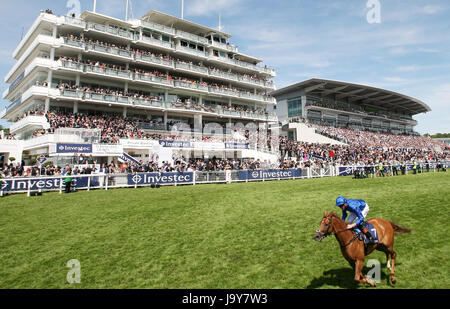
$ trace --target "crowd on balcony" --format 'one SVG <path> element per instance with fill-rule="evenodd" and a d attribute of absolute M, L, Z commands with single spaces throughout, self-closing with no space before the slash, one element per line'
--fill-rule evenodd
<path fill-rule="evenodd" d="M 413 120 L 411 116 L 394 113 L 386 110 L 368 108 L 360 105 L 342 102 L 336 101 L 326 100 L 312 99 L 308 98 L 307 100 L 306 107 L 310 106 L 314 106 L 332 109 L 334 110 L 345 111 L 354 113 L 358 113 L 364 116 L 365 115 L 375 116 L 382 117 L 386 119 L 409 120 Z"/>
<path fill-rule="evenodd" d="M 76 84 L 62 83 L 58 83 L 57 88 L 61 91 L 76 91 L 88 93 L 92 93 L 106 95 L 112 95 L 122 97 L 131 97 L 135 99 L 154 101 L 161 101 L 164 99 L 160 96 L 156 96 L 142 92 L 132 91 L 124 91 L 116 89 L 109 89 L 90 86 L 77 86 Z"/>
<path fill-rule="evenodd" d="M 139 59 L 143 56 L 146 56 L 159 59 L 168 62 L 173 62 L 187 65 L 200 67 L 218 73 L 231 74 L 242 80 L 251 80 L 257 83 L 265 83 L 272 84 L 272 82 L 265 78 L 259 76 L 255 74 L 243 74 L 235 72 L 232 72 L 215 67 L 211 66 L 206 66 L 202 63 L 198 62 L 189 61 L 178 58 L 173 57 L 168 54 L 160 53 L 156 53 L 143 49 L 134 48 L 121 45 L 117 45 L 113 43 L 104 42 L 97 39 L 87 38 L 82 37 L 70 34 L 59 36 L 68 40 L 80 42 L 91 45 L 96 45 L 107 48 L 114 48 L 129 52 L 134 55 Z"/>
<path fill-rule="evenodd" d="M 351 112 L 358 112 L 363 113 L 365 112 L 363 107 L 358 105 L 341 102 L 335 102 L 327 100 L 328 101 L 322 100 L 316 100 L 308 99 L 306 105 L 307 106 L 314 106 L 332 109 L 335 110 L 339 110 Z"/>
<path fill-rule="evenodd" d="M 361 130 L 354 130 L 347 128 L 340 128 L 315 124 L 309 124 L 309 126 L 314 127 L 317 132 L 345 141 L 354 146 L 394 148 L 407 148 L 424 149 L 437 148 L 445 149 L 446 145 L 443 143 L 427 137 L 423 137 L 415 135 L 399 135 L 369 131 Z"/>
<path fill-rule="evenodd" d="M 6 140 L 16 140 L 16 137 L 13 135 L 11 134 L 7 134 L 3 132 L 5 131 L 0 131 L 0 141 L 1 139 Z"/>
<path fill-rule="evenodd" d="M 214 92 L 231 92 L 237 95 L 251 96 L 255 94 L 249 90 L 216 83 L 208 83 L 203 81 L 192 79 L 182 76 L 178 76 L 155 70 L 150 71 L 142 69 L 135 68 L 133 69 L 129 69 L 128 72 L 133 72 L 138 80 L 143 78 L 141 77 L 155 77 L 161 80 L 165 80 L 169 83 L 173 82 L 183 83 L 189 85 L 186 87 L 195 89 L 199 87 L 208 88 L 204 90 L 212 88 Z M 109 69 L 117 71 L 127 72 L 126 66 L 121 65 L 109 64 L 98 61 L 88 60 L 79 60 L 71 57 L 61 56 L 57 61 L 87 65 L 93 68 L 105 69 Z M 267 94 L 259 94 L 263 96 Z"/>

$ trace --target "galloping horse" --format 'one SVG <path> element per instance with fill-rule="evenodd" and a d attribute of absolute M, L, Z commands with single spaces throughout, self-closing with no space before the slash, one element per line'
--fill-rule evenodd
<path fill-rule="evenodd" d="M 392 284 L 396 284 L 396 279 L 394 275 L 395 261 L 397 255 L 393 248 L 394 240 L 394 234 L 409 233 L 412 231 L 392 222 L 377 218 L 370 219 L 366 221 L 371 223 L 376 229 L 378 233 L 379 242 L 375 244 L 368 244 L 366 249 L 363 241 L 359 241 L 355 232 L 351 230 L 347 229 L 347 224 L 342 220 L 333 212 L 327 213 L 325 210 L 319 229 L 315 235 L 314 240 L 320 242 L 329 235 L 334 234 L 340 245 L 341 251 L 343 255 L 355 271 L 355 275 L 354 280 L 358 283 L 366 283 L 374 287 L 375 283 L 369 280 L 361 273 L 364 265 L 365 256 L 371 254 L 375 249 L 379 251 L 385 252 L 387 261 L 387 267 L 390 271 L 390 276 Z"/>

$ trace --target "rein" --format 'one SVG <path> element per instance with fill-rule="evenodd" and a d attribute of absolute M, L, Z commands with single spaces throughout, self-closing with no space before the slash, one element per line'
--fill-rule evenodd
<path fill-rule="evenodd" d="M 347 247 L 348 246 L 355 241 L 358 237 L 359 236 L 355 233 L 354 237 L 346 244 L 344 245 L 339 245 L 343 248 Z M 337 235 L 338 234 L 347 231 L 351 231 L 348 229 L 343 229 L 343 230 L 332 232 L 328 234 L 333 234 Z M 329 227 L 331 226 L 333 217 L 329 217 L 329 218 L 324 216 L 323 218 L 325 218 L 329 219 L 330 223 L 326 225 L 328 232 Z"/>

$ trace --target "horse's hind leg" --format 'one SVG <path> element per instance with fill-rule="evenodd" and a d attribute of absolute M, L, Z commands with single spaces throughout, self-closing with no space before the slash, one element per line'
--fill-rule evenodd
<path fill-rule="evenodd" d="M 390 261 L 391 257 L 390 253 L 386 250 L 385 252 L 386 258 L 386 265 L 389 270 L 391 270 L 391 265 Z"/>
<path fill-rule="evenodd" d="M 396 253 L 393 249 L 393 246 L 380 245 L 377 249 L 384 252 L 385 253 L 387 262 L 386 265 L 390 272 L 390 276 L 392 284 L 394 284 L 396 283 L 396 279 L 394 275 L 395 269 L 395 263 Z"/>
<path fill-rule="evenodd" d="M 395 265 L 396 255 L 397 255 L 395 251 L 394 252 L 392 245 L 391 247 L 387 249 L 389 250 L 392 264 L 390 270 L 390 275 L 392 284 L 395 284 L 396 282 L 396 277 L 394 276 L 395 270 Z"/>

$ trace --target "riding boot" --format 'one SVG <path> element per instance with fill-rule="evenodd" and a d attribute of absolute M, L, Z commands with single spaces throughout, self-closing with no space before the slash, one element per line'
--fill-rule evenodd
<path fill-rule="evenodd" d="M 357 234 L 359 240 L 362 241 L 363 241 L 363 236 L 361 230 L 359 228 L 355 227 L 354 229 L 356 234 Z"/>
<path fill-rule="evenodd" d="M 363 230 L 363 232 L 365 235 L 369 243 L 375 242 L 374 241 L 371 234 L 369 232 L 365 227 Z"/>

